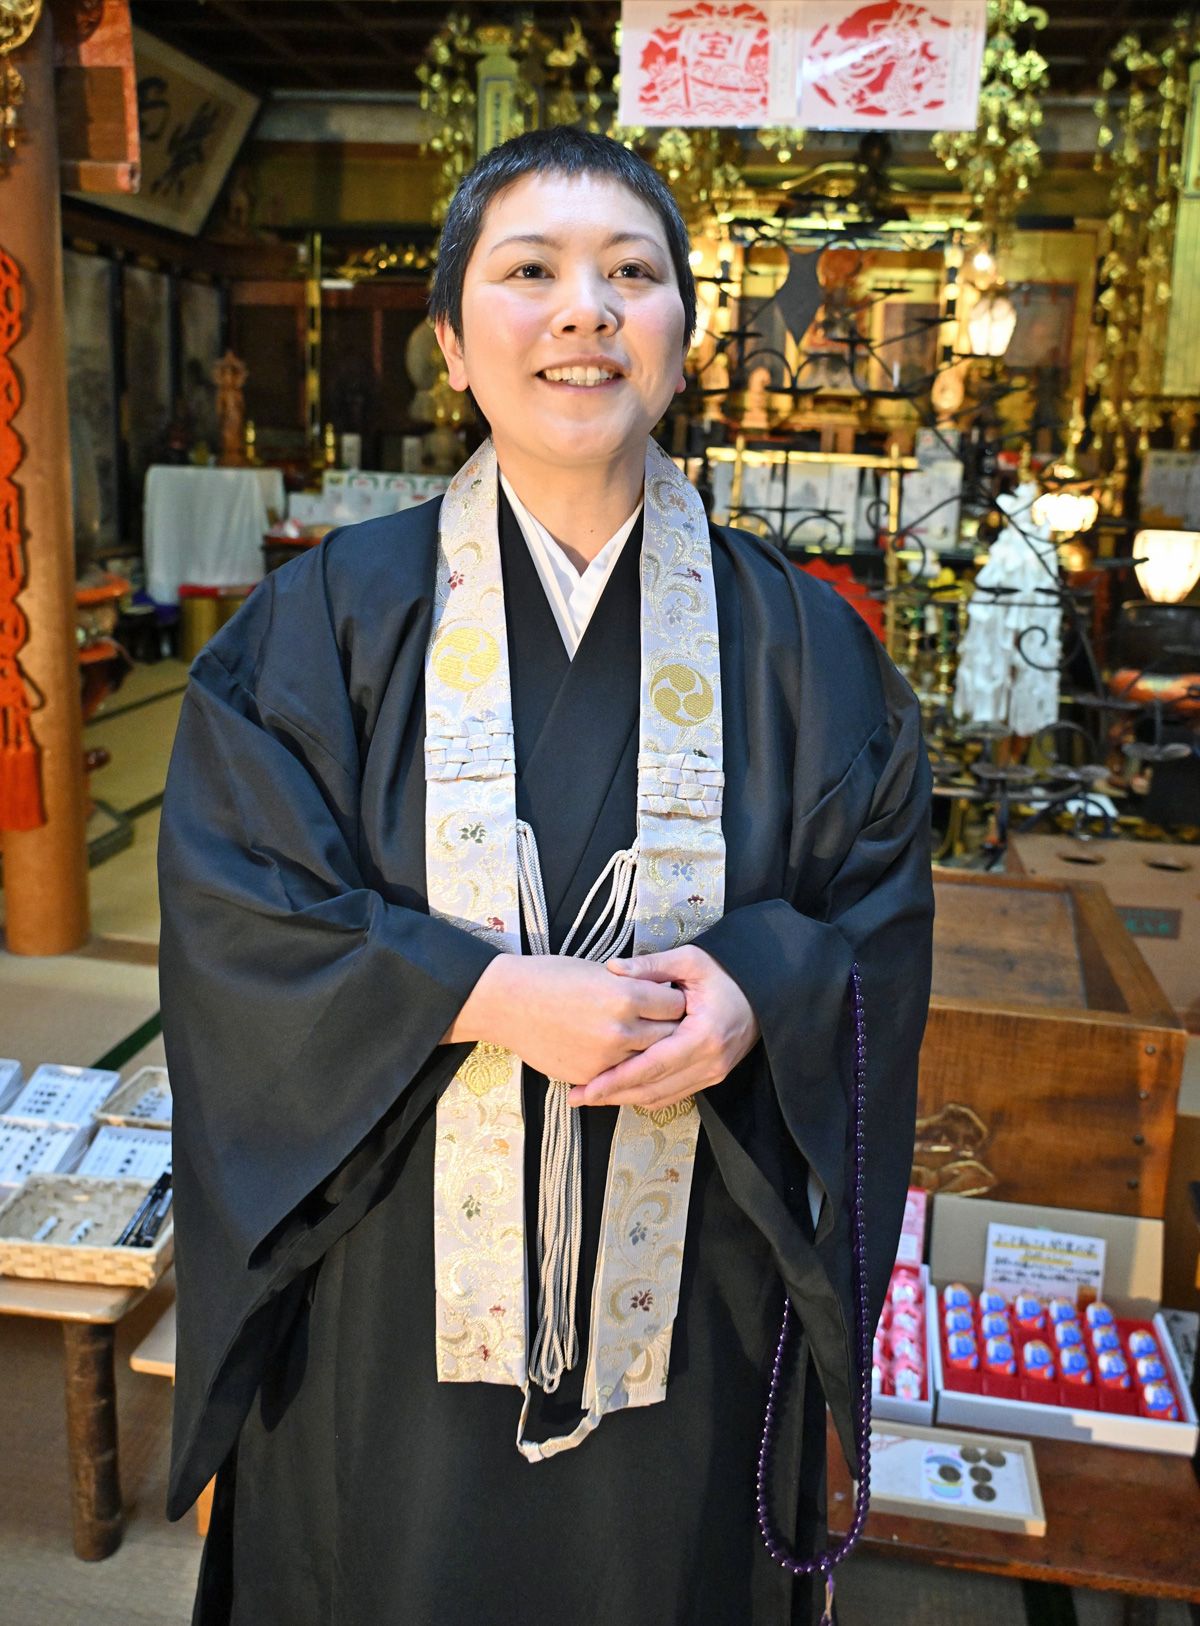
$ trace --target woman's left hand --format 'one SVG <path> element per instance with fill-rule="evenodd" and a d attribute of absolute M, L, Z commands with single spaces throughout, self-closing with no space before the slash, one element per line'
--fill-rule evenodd
<path fill-rule="evenodd" d="M 675 984 L 685 994 L 686 1012 L 673 1033 L 571 1092 L 568 1101 L 575 1106 L 630 1105 L 658 1111 L 721 1082 L 748 1053 L 760 1036 L 757 1020 L 740 987 L 707 952 L 690 944 L 679 948 L 623 960 L 610 960 L 606 965 L 613 974 Z"/>

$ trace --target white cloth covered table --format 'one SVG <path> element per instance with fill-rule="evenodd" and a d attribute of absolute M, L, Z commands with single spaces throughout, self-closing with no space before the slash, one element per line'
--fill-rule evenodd
<path fill-rule="evenodd" d="M 144 547 L 147 592 L 157 603 L 177 604 L 181 583 L 193 583 L 212 586 L 237 586 L 257 581 L 263 577 L 262 537 L 270 522 L 269 509 L 282 516 L 286 502 L 281 471 L 263 468 L 211 468 L 184 466 L 152 466 L 147 472 L 144 496 Z"/>

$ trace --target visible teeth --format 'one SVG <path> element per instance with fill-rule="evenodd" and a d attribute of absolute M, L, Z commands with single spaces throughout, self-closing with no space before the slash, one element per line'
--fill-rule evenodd
<path fill-rule="evenodd" d="M 619 375 L 612 371 L 589 366 L 588 367 L 552 368 L 544 370 L 543 376 L 549 381 L 569 382 L 575 385 L 592 386 L 609 380 Z"/>

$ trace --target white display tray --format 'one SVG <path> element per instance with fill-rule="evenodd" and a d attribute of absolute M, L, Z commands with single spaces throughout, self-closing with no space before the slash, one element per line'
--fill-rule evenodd
<path fill-rule="evenodd" d="M 67 1128 L 92 1127 L 95 1111 L 119 1082 L 119 1074 L 113 1071 L 59 1064 L 43 1064 L 25 1081 L 16 1097 L 11 1101 L 5 1116 L 17 1122 L 47 1124 Z"/>
<path fill-rule="evenodd" d="M 18 1093 L 22 1085 L 22 1067 L 18 1060 L 0 1058 L 0 1112 L 4 1111 Z"/>
<path fill-rule="evenodd" d="M 64 1173 L 73 1171 L 88 1143 L 90 1129 L 86 1126 L 78 1128 L 21 1122 L 0 1117 L 0 1202 L 19 1189 L 30 1174 Z M 26 1153 L 24 1163 L 18 1172 L 14 1156 L 19 1150 Z M 42 1142 L 40 1153 L 33 1158 L 29 1154 L 36 1142 Z"/>
<path fill-rule="evenodd" d="M 908 1400 L 892 1395 L 875 1395 L 872 1401 L 872 1418 L 883 1421 L 899 1422 L 915 1426 L 927 1426 L 932 1423 L 935 1409 L 935 1362 L 939 1354 L 938 1345 L 935 1294 L 927 1264 L 922 1263 L 919 1268 L 924 1294 L 926 1355 L 925 1398 L 917 1401 Z"/>

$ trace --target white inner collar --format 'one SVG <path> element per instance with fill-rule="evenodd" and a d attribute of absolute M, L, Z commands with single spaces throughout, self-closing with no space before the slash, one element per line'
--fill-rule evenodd
<path fill-rule="evenodd" d="M 524 505 L 505 475 L 500 472 L 500 483 L 517 519 L 569 656 L 573 659 L 600 598 L 624 546 L 643 508 L 642 501 L 580 574 L 565 551 L 548 530 Z"/>

